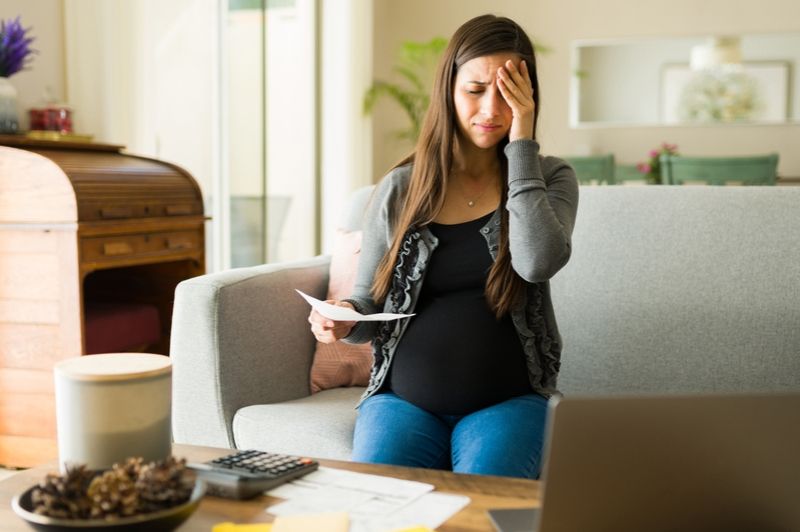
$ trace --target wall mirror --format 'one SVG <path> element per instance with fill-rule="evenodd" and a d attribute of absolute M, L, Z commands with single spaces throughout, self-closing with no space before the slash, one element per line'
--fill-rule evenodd
<path fill-rule="evenodd" d="M 572 127 L 680 125 L 705 124 L 774 124 L 800 122 L 800 81 L 797 67 L 800 63 L 800 33 L 776 33 L 720 36 L 703 36 L 667 38 L 582 40 L 572 42 L 572 78 L 570 100 L 570 122 Z"/>

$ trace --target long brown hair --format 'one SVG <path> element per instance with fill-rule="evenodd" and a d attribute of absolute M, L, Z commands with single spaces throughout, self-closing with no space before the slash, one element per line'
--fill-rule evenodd
<path fill-rule="evenodd" d="M 533 45 L 523 29 L 510 19 L 493 15 L 484 15 L 472 19 L 461 26 L 452 37 L 437 67 L 430 105 L 425 116 L 415 152 L 397 164 L 394 168 L 414 162 L 414 168 L 406 191 L 401 195 L 391 223 L 394 231 L 393 242 L 377 269 L 372 290 L 374 299 L 379 302 L 385 300 L 391 286 L 397 255 L 405 234 L 410 229 L 431 223 L 443 206 L 453 159 L 454 137 L 457 128 L 453 91 L 454 81 L 459 68 L 471 59 L 501 53 L 513 53 L 526 62 L 533 89 L 534 110 L 534 139 L 539 109 L 539 89 Z M 500 207 L 501 219 L 498 256 L 489 273 L 485 293 L 488 303 L 498 318 L 511 311 L 525 288 L 525 281 L 513 270 L 508 241 L 508 213 L 505 207 L 508 189 L 507 180 L 507 162 L 503 150 L 508 141 L 507 137 L 496 147 L 503 171 L 503 188 Z"/>

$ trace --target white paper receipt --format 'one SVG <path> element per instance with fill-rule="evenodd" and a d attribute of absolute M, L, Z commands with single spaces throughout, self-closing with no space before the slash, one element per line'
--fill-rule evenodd
<path fill-rule="evenodd" d="M 388 321 L 412 316 L 415 314 L 404 314 L 382 313 L 363 315 L 347 307 L 336 306 L 317 299 L 302 292 L 296 289 L 297 292 L 318 312 L 325 317 L 337 321 Z"/>

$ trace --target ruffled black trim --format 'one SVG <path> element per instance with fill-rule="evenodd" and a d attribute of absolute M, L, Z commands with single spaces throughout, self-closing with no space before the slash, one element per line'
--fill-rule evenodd
<path fill-rule="evenodd" d="M 411 296 L 410 291 L 413 282 L 420 278 L 420 274 L 418 265 L 420 252 L 419 243 L 420 235 L 416 228 L 411 227 L 405 234 L 398 253 L 389 297 L 390 307 L 386 312 L 395 313 L 406 313 L 411 304 Z M 389 365 L 389 352 L 399 336 L 399 328 L 405 320 L 393 320 L 382 322 L 372 343 L 373 347 L 374 363 L 371 371 L 370 380 L 365 396 L 369 394 L 379 386 Z"/>
<path fill-rule="evenodd" d="M 541 310 L 542 306 L 542 283 L 533 283 L 528 285 L 527 298 L 526 324 L 529 330 L 533 334 L 534 348 L 534 356 L 538 353 L 538 360 L 529 360 L 539 371 L 533 373 L 532 385 L 537 389 L 546 389 L 554 387 L 555 380 L 560 370 L 560 361 L 561 349 L 552 332 L 547 327 Z"/>

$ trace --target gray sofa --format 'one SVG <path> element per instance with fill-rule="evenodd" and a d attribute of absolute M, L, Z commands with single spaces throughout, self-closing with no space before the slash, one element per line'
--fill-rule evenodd
<path fill-rule="evenodd" d="M 619 186 L 615 187 L 582 187 L 571 262 L 551 280 L 554 304 L 564 344 L 559 389 L 569 395 L 688 393 L 800 390 L 800 187 Z M 356 413 L 353 407 L 364 388 L 339 388 L 310 395 L 308 378 L 315 345 L 306 320 L 310 308 L 293 289 L 324 299 L 327 284 L 329 257 L 322 256 L 304 261 L 231 270 L 183 281 L 176 290 L 171 346 L 173 362 L 173 429 L 175 442 L 233 448 L 254 448 L 347 461 Z M 346 207 L 342 227 L 357 230 L 370 189 L 361 189 Z"/>

